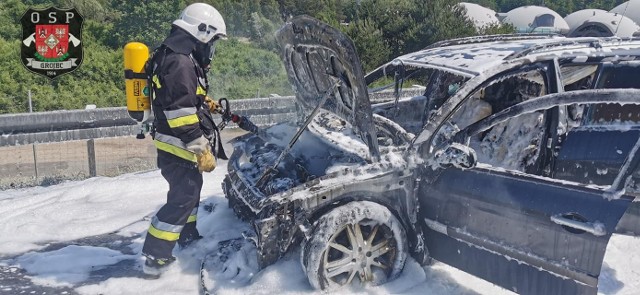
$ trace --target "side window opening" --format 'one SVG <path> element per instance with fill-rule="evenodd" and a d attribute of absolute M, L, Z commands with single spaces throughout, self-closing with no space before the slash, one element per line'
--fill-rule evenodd
<path fill-rule="evenodd" d="M 640 88 L 640 82 L 637 78 L 640 74 L 640 64 L 636 63 L 624 63 L 626 64 L 614 65 L 608 65 L 604 67 L 601 74 L 596 83 L 596 88 L 599 89 L 626 88 Z"/>
<path fill-rule="evenodd" d="M 610 185 L 618 173 L 631 148 L 640 134 L 640 104 L 624 105 L 613 103 L 596 104 L 576 106 L 570 106 L 568 110 L 569 128 L 558 149 L 553 171 L 553 178 L 597 185 Z M 640 83 L 636 77 L 640 74 L 640 62 L 624 62 L 616 64 L 604 64 L 601 68 L 598 75 L 592 75 L 591 88 L 600 89 L 623 88 L 640 88 Z M 640 179 L 639 171 L 635 171 L 635 179 Z M 574 114 L 572 110 L 577 110 Z"/>
<path fill-rule="evenodd" d="M 630 105 L 624 106 L 617 104 L 600 104 L 592 106 L 588 109 L 583 124 L 588 125 L 615 125 L 622 124 L 631 125 L 640 123 L 640 105 Z M 637 78 L 640 74 L 640 63 L 624 63 L 615 65 L 608 65 L 604 67 L 600 76 L 595 86 L 598 89 L 625 88 L 640 88 L 640 82 Z"/>
<path fill-rule="evenodd" d="M 553 169 L 553 178 L 595 185 L 611 185 L 621 168 L 640 135 L 640 104 L 625 105 L 600 103 L 581 106 L 589 113 L 582 125 L 570 127 L 565 138 L 559 146 Z M 639 171 L 635 171 L 635 179 L 640 179 Z"/>
<path fill-rule="evenodd" d="M 599 65 L 587 64 L 566 64 L 561 66 L 561 72 L 565 91 L 568 92 L 578 90 L 593 89 L 594 84 L 599 67 Z M 561 122 L 561 124 L 566 124 L 565 129 L 574 127 L 580 125 L 584 117 L 585 108 L 581 105 L 578 104 L 565 107 L 567 114 L 564 118 L 566 122 Z"/>
<path fill-rule="evenodd" d="M 492 105 L 495 113 L 519 103 L 546 94 L 547 92 L 544 73 L 540 70 L 535 70 L 515 75 L 509 76 L 500 80 L 496 83 L 489 85 L 485 90 L 485 97 L 484 99 Z"/>
<path fill-rule="evenodd" d="M 459 129 L 463 129 L 469 126 L 474 123 L 479 121 L 493 114 L 493 106 L 489 102 L 485 100 L 485 93 L 484 89 L 476 92 L 469 98 L 463 104 L 459 110 L 452 116 L 451 121 L 456 124 Z"/>
<path fill-rule="evenodd" d="M 468 140 L 468 145 L 476 151 L 478 162 L 502 169 L 541 174 L 536 167 L 541 153 L 546 134 L 546 119 L 545 112 L 536 112 L 515 117 L 501 123 L 482 133 L 473 135 Z M 458 108 L 449 121 L 457 129 L 461 130 L 491 115 L 521 102 L 547 94 L 544 72 L 540 70 L 531 71 L 501 78 L 475 92 Z"/>
<path fill-rule="evenodd" d="M 588 116 L 585 125 L 636 125 L 640 124 L 640 105 L 628 105 L 624 106 L 619 104 L 615 104 L 599 104 L 589 108 Z"/>
<path fill-rule="evenodd" d="M 613 103 L 601 103 L 586 105 L 573 105 L 567 107 L 567 129 L 557 149 L 555 160 L 552 173 L 553 178 L 597 185 L 610 185 L 616 176 L 630 149 L 640 133 L 640 104 L 624 105 Z M 636 78 L 640 73 L 640 63 L 634 62 L 616 64 L 606 64 L 601 66 L 601 71 L 596 71 L 592 74 L 588 74 L 591 70 L 589 66 L 567 65 L 562 68 L 564 78 L 566 82 L 568 77 L 577 77 L 580 79 L 573 79 L 574 83 L 565 83 L 565 90 L 569 91 L 581 89 L 640 88 L 640 83 Z"/>
<path fill-rule="evenodd" d="M 598 69 L 598 65 L 593 65 L 589 64 L 585 65 L 573 64 L 568 64 L 560 66 L 565 91 L 572 91 L 576 90 L 589 89 L 593 87 L 593 83 Z"/>
<path fill-rule="evenodd" d="M 514 170 L 522 172 L 534 172 L 540 153 L 541 148 L 545 133 L 544 119 L 545 119 L 544 113 L 539 112 L 529 114 L 525 114 L 508 120 L 495 126 L 482 135 L 476 143 L 470 141 L 471 147 L 475 149 L 480 163 L 484 163 L 509 170 Z"/>

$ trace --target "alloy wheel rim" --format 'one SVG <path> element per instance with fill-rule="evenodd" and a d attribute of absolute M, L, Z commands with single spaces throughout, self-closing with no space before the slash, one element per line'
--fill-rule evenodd
<path fill-rule="evenodd" d="M 365 225 L 357 224 L 346 224 L 332 236 L 324 253 L 322 270 L 325 278 L 330 282 L 342 286 L 351 284 L 356 277 L 362 283 L 371 282 L 375 284 L 383 282 L 392 273 L 397 253 L 396 241 L 392 232 L 387 226 L 382 224 Z"/>

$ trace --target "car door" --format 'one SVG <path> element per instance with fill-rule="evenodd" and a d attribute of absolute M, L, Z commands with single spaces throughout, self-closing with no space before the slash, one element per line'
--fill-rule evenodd
<path fill-rule="evenodd" d="M 555 178 L 573 180 L 588 176 L 591 183 L 598 184 L 609 182 L 616 177 L 617 169 L 625 158 L 626 152 L 632 147 L 640 133 L 640 105 L 623 106 L 618 104 L 594 104 L 587 108 L 578 105 L 570 107 L 567 113 L 571 124 L 577 124 L 581 126 L 572 130 L 566 134 L 552 170 Z M 573 78 L 565 84 L 565 90 L 591 88 L 600 89 L 623 88 L 640 88 L 640 81 L 636 78 L 640 73 L 640 61 L 624 61 L 622 62 L 602 62 L 593 78 L 588 74 L 595 69 L 596 65 L 584 64 L 569 64 L 562 67 L 562 73 Z M 640 236 L 640 202 L 634 202 L 629 207 L 618 224 L 615 233 L 636 236 Z M 636 171 L 636 178 L 640 180 L 640 175 Z M 616 124 L 620 122 L 625 124 Z"/>
<path fill-rule="evenodd" d="M 607 244 L 621 217 L 633 199 L 631 195 L 624 194 L 619 186 L 598 186 L 578 181 L 566 181 L 529 173 L 513 165 L 513 161 L 491 161 L 492 157 L 481 154 L 498 150 L 519 154 L 537 144 L 519 144 L 523 126 L 540 125 L 536 120 L 546 120 L 547 111 L 562 105 L 595 103 L 605 101 L 638 104 L 639 90 L 608 90 L 597 92 L 585 90 L 571 93 L 553 94 L 519 103 L 474 123 L 452 135 L 451 139 L 439 144 L 434 141 L 430 143 L 435 156 L 440 151 L 446 151 L 452 142 L 462 143 L 469 148 L 465 155 L 478 160 L 478 164 L 469 169 L 457 168 L 435 158 L 427 159 L 428 166 L 423 169 L 418 189 L 419 213 L 423 223 L 425 244 L 431 257 L 520 294 L 596 294 L 599 274 Z M 628 169 L 637 169 L 639 140 L 626 160 L 616 181 L 629 175 Z M 496 128 L 505 130 L 510 126 L 516 126 L 511 138 L 495 139 Z M 532 152 L 540 157 L 543 144 Z M 490 144 L 484 144 L 483 140 L 488 136 L 494 141 Z M 524 160 L 532 154 L 525 153 Z M 459 155 L 447 159 L 458 159 Z"/>

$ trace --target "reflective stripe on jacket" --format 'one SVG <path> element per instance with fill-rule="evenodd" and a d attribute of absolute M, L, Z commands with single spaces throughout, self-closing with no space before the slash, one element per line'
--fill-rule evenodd
<path fill-rule="evenodd" d="M 188 161 L 196 163 L 197 159 L 195 153 L 194 153 L 186 149 L 186 144 L 178 138 L 168 135 L 157 132 L 154 139 L 154 143 L 157 149 L 168 153 Z"/>
<path fill-rule="evenodd" d="M 197 218 L 197 215 L 198 207 L 195 207 L 192 211 L 188 218 L 186 223 L 189 223 L 196 222 Z"/>
<path fill-rule="evenodd" d="M 186 143 L 196 139 L 204 134 L 202 129 L 198 112 L 202 110 L 208 86 L 204 72 L 194 61 L 190 55 L 180 54 L 167 49 L 163 58 L 152 78 L 154 91 L 153 108 L 155 119 L 155 135 L 154 142 L 158 150 L 162 151 L 189 162 L 196 162 L 195 154 L 186 149 Z"/>

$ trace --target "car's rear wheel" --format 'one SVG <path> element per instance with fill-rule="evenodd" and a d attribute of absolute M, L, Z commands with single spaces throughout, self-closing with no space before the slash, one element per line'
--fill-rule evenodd
<path fill-rule="evenodd" d="M 374 285 L 380 285 L 394 278 L 402 271 L 407 255 L 406 234 L 402 225 L 392 213 L 385 207 L 376 203 L 364 201 L 350 203 L 336 208 L 319 218 L 314 227 L 311 237 L 303 246 L 301 256 L 302 264 L 312 286 L 318 289 L 332 289 L 356 283 L 364 283 Z"/>

